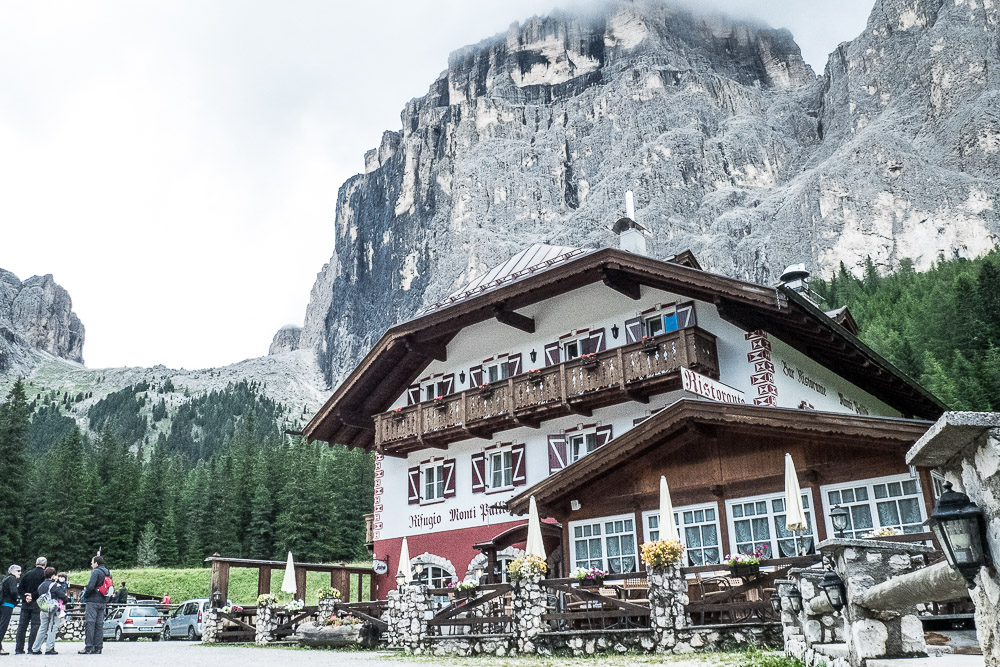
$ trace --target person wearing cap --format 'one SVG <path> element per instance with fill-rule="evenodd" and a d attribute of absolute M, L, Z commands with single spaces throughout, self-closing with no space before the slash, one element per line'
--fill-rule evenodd
<path fill-rule="evenodd" d="M 38 557 L 36 561 L 35 568 L 23 574 L 19 581 L 18 588 L 22 600 L 20 619 L 16 635 L 15 654 L 24 654 L 25 640 L 25 635 L 28 634 L 28 651 L 32 652 L 31 648 L 35 642 L 41 621 L 39 609 L 35 600 L 37 589 L 45 579 L 44 570 L 48 563 L 46 557 Z"/>
<path fill-rule="evenodd" d="M 9 567 L 8 572 L 0 582 L 0 655 L 8 655 L 8 652 L 4 651 L 2 645 L 2 641 L 5 636 L 8 629 L 13 611 L 17 604 L 19 596 L 18 589 L 18 581 L 21 575 L 22 569 L 20 565 L 14 564 Z"/>

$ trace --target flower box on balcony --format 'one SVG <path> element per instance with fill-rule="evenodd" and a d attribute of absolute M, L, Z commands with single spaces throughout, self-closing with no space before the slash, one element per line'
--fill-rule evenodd
<path fill-rule="evenodd" d="M 494 388 L 491 384 L 487 382 L 479 386 L 479 394 L 484 397 L 491 397 L 494 391 Z"/>
<path fill-rule="evenodd" d="M 392 411 L 391 417 L 394 422 L 402 422 L 405 416 L 402 412 L 402 408 L 397 408 Z"/>
<path fill-rule="evenodd" d="M 599 365 L 599 360 L 595 352 L 581 355 L 581 367 L 588 370 L 591 370 L 595 368 Z"/>
<path fill-rule="evenodd" d="M 756 564 L 743 564 L 731 565 L 730 568 L 731 574 L 735 577 L 750 577 L 757 576 L 760 572 L 760 563 Z"/>
<path fill-rule="evenodd" d="M 656 354 L 659 350 L 659 345 L 657 341 L 653 337 L 643 336 L 642 341 L 642 351 L 648 354 Z"/>
<path fill-rule="evenodd" d="M 433 399 L 433 404 L 435 408 L 440 411 L 447 409 L 447 404 L 445 401 L 443 396 L 438 396 Z"/>
<path fill-rule="evenodd" d="M 541 369 L 534 369 L 527 372 L 529 383 L 536 386 L 540 386 L 544 384 L 544 377 L 542 376 Z"/>

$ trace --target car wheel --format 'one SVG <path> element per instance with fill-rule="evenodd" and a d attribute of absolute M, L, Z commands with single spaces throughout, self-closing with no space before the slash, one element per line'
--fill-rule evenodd
<path fill-rule="evenodd" d="M 165 626 L 162 632 L 163 639 L 168 641 L 172 639 L 171 634 L 170 628 L 169 626 Z"/>
<path fill-rule="evenodd" d="M 123 641 L 122 629 L 120 627 L 115 629 L 115 640 L 119 642 Z"/>
<path fill-rule="evenodd" d="M 197 635 L 194 627 L 190 626 L 187 633 L 187 639 L 190 641 L 197 641 Z"/>

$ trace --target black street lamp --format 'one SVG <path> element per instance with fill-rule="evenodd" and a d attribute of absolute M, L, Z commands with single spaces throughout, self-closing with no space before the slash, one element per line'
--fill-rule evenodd
<path fill-rule="evenodd" d="M 848 511 L 840 505 L 838 503 L 833 509 L 830 514 L 830 518 L 837 537 L 842 539 L 844 536 L 844 531 L 847 529 L 849 517 Z"/>
<path fill-rule="evenodd" d="M 972 502 L 966 494 L 953 491 L 951 482 L 944 482 L 944 489 L 928 521 L 945 555 L 947 562 L 964 576 L 970 589 L 976 586 L 974 579 L 980 568 L 992 566 L 992 560 L 986 537 L 986 524 L 982 509 Z"/>
<path fill-rule="evenodd" d="M 843 581 L 833 570 L 827 570 L 818 586 L 822 589 L 834 610 L 838 612 L 842 610 L 845 605 L 846 593 L 846 589 Z"/>
<path fill-rule="evenodd" d="M 781 599 L 780 595 L 775 591 L 770 598 L 770 603 L 773 610 L 777 613 L 781 613 Z"/>
<path fill-rule="evenodd" d="M 796 613 L 801 612 L 803 608 L 802 595 L 798 587 L 792 587 L 787 596 L 791 610 Z"/>

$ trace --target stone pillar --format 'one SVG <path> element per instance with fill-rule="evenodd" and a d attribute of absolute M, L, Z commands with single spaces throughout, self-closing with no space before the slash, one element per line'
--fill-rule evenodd
<path fill-rule="evenodd" d="M 994 563 L 994 568 L 982 568 L 976 579 L 977 586 L 969 591 L 974 603 L 977 634 L 987 667 L 1000 667 L 1000 413 L 968 412 L 946 412 L 907 453 L 907 464 L 935 468 L 951 482 L 955 490 L 963 492 L 983 510 L 987 525 L 987 541 Z"/>
<path fill-rule="evenodd" d="M 823 571 L 812 569 L 797 569 L 790 572 L 798 587 L 803 599 L 802 624 L 803 634 L 807 647 L 811 648 L 813 644 L 825 644 L 845 641 L 843 616 L 832 608 L 826 595 L 818 585 L 825 575 Z"/>
<path fill-rule="evenodd" d="M 432 614 L 432 602 L 425 585 L 404 585 L 388 593 L 388 628 L 385 636 L 389 647 L 401 649 L 409 653 L 421 654 L 423 650 L 423 641 L 427 634 L 429 616 Z"/>
<path fill-rule="evenodd" d="M 685 610 L 689 601 L 687 583 L 678 566 L 672 565 L 663 567 L 653 567 L 648 570 L 648 595 L 650 607 L 650 623 L 657 652 L 673 652 L 678 648 L 685 652 L 689 649 L 678 647 L 677 631 L 689 625 Z"/>
<path fill-rule="evenodd" d="M 824 558 L 824 564 L 833 568 L 846 584 L 847 604 L 843 610 L 845 621 L 844 633 L 852 667 L 863 667 L 870 658 L 893 658 L 925 656 L 926 652 L 918 607 L 920 600 L 915 600 L 909 605 L 897 609 L 883 610 L 871 610 L 859 604 L 865 591 L 896 576 L 924 567 L 924 556 L 932 552 L 934 548 L 917 544 L 882 542 L 870 540 L 831 539 L 820 543 L 818 547 Z"/>
<path fill-rule="evenodd" d="M 540 584 L 541 576 L 525 577 L 514 584 L 512 594 L 512 607 L 515 627 L 516 651 L 522 654 L 532 654 L 536 652 L 535 640 L 542 631 L 542 616 L 545 612 L 545 605 L 546 601 Z"/>
<path fill-rule="evenodd" d="M 223 621 L 216 608 L 207 607 L 203 615 L 203 622 L 202 643 L 220 643 Z"/>
<path fill-rule="evenodd" d="M 320 623 L 329 618 L 336 615 L 336 605 L 340 603 L 342 599 L 338 598 L 320 598 L 317 603 L 318 607 L 317 618 Z"/>
<path fill-rule="evenodd" d="M 266 645 L 274 640 L 273 632 L 280 624 L 281 613 L 277 605 L 268 605 L 264 606 L 259 606 L 256 621 L 256 632 L 255 643 L 258 645 Z"/>

